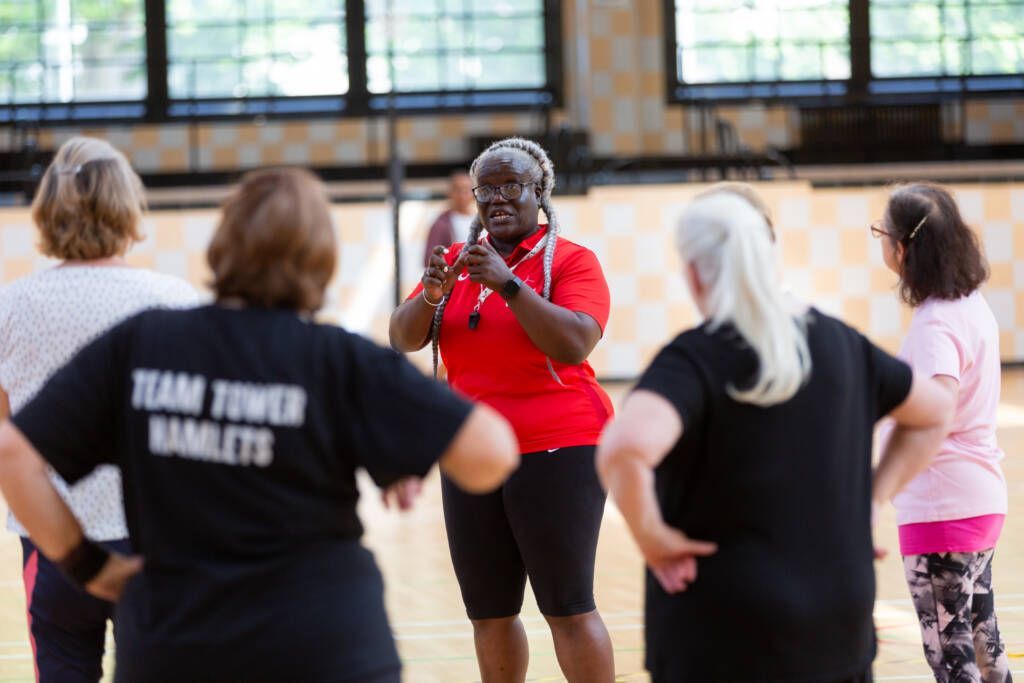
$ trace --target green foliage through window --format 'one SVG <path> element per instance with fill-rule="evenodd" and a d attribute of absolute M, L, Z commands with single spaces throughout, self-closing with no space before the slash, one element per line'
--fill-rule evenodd
<path fill-rule="evenodd" d="M 675 0 L 676 57 L 676 75 L 680 83 L 695 84 L 837 80 L 850 78 L 849 13 L 847 0 Z"/>
<path fill-rule="evenodd" d="M 146 96 L 145 18 L 143 0 L 0 0 L 0 104 L 41 103 L 58 103 L 80 101 L 140 100 Z"/>
<path fill-rule="evenodd" d="M 344 0 L 167 0 L 168 91 L 171 99 L 224 97 L 233 98 L 272 96 L 330 95 L 344 94 L 349 90 L 345 32 Z"/>
<path fill-rule="evenodd" d="M 391 91 L 393 74 L 396 92 L 414 92 L 540 88 L 546 85 L 544 11 L 542 0 L 487 0 L 392 0 L 393 22 L 389 27 L 387 0 L 367 0 L 366 7 L 367 82 L 370 93 L 385 93 Z"/>
<path fill-rule="evenodd" d="M 1024 73 L 1024 0 L 933 0 L 926 2 L 915 0 L 871 0 L 871 58 L 873 76 L 881 77 L 1004 75 Z"/>

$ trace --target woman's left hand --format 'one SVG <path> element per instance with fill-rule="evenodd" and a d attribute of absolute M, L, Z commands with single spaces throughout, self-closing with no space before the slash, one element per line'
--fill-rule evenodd
<path fill-rule="evenodd" d="M 488 242 L 482 242 L 471 246 L 464 250 L 463 255 L 465 259 L 466 269 L 472 282 L 479 283 L 488 288 L 495 291 L 499 290 L 510 280 L 514 277 L 512 272 L 504 260 Z"/>
<path fill-rule="evenodd" d="M 411 510 L 416 499 L 422 491 L 422 481 L 417 477 L 407 477 L 397 481 L 381 492 L 382 501 L 385 507 L 389 509 L 393 506 L 403 511 Z"/>
<path fill-rule="evenodd" d="M 681 531 L 662 522 L 657 527 L 646 532 L 643 538 L 637 537 L 638 544 L 647 564 L 665 592 L 671 594 L 685 591 L 688 585 L 697 579 L 697 557 L 713 555 L 717 550 L 717 544 L 691 539 Z"/>

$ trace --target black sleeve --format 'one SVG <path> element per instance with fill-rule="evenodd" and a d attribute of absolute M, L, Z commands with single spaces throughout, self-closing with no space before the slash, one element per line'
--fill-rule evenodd
<path fill-rule="evenodd" d="M 705 385 L 697 366 L 690 354 L 686 352 L 684 338 L 679 338 L 664 348 L 645 371 L 635 388 L 651 391 L 663 397 L 673 405 L 682 419 L 684 430 L 701 422 L 704 416 L 707 398 Z"/>
<path fill-rule="evenodd" d="M 12 422 L 51 466 L 69 483 L 75 483 L 101 464 L 117 464 L 116 445 L 123 412 L 128 404 L 124 399 L 126 370 L 133 319 L 129 319 L 105 333 L 84 347 L 62 368 L 55 373 L 32 399 L 12 417 Z"/>
<path fill-rule="evenodd" d="M 351 444 L 356 457 L 379 486 L 384 487 L 403 477 L 410 476 L 424 477 L 445 451 L 473 408 L 472 404 L 460 398 L 443 385 L 426 377 L 402 356 L 390 349 L 381 348 L 356 335 L 349 335 L 349 366 L 351 375 L 346 407 L 351 413 L 338 417 L 350 426 Z"/>
<path fill-rule="evenodd" d="M 872 343 L 867 338 L 862 338 L 865 345 L 874 388 L 874 395 L 877 409 L 876 420 L 888 414 L 902 403 L 910 393 L 913 377 L 912 370 L 908 364 L 892 356 Z"/>

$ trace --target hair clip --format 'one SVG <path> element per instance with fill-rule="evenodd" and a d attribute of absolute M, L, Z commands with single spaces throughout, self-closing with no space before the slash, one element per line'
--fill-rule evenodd
<path fill-rule="evenodd" d="M 56 173 L 59 175 L 77 175 L 82 169 L 82 164 L 79 164 L 72 167 L 65 167 L 57 170 Z"/>
<path fill-rule="evenodd" d="M 927 220 L 928 216 L 927 213 L 913 229 L 910 233 L 907 239 L 910 241 L 914 239 L 916 235 Z"/>

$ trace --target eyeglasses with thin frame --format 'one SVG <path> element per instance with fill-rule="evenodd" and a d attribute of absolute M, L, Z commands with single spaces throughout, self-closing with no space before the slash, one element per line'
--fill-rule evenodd
<path fill-rule="evenodd" d="M 472 190 L 474 197 L 479 203 L 487 203 L 491 201 L 497 192 L 505 201 L 515 201 L 521 198 L 526 186 L 535 185 L 534 181 L 522 183 L 520 182 L 511 182 L 496 186 L 486 184 L 474 187 Z"/>
<path fill-rule="evenodd" d="M 891 233 L 886 231 L 880 227 L 882 223 L 881 221 L 877 221 L 871 224 L 869 228 L 872 236 L 877 239 L 881 239 L 883 237 L 892 237 Z"/>

